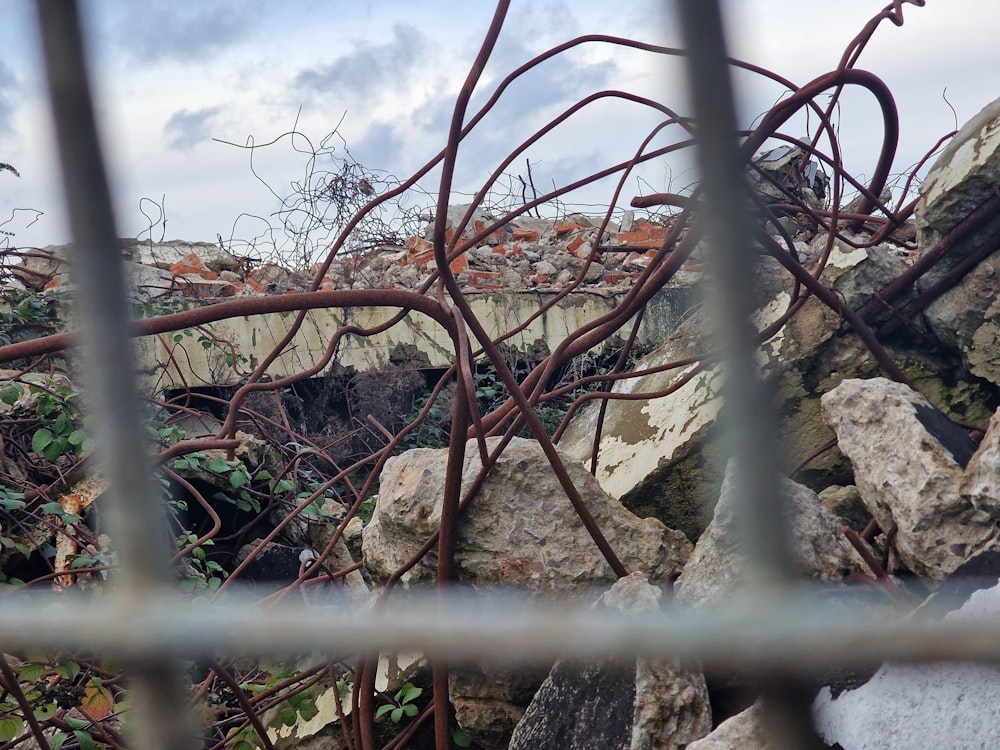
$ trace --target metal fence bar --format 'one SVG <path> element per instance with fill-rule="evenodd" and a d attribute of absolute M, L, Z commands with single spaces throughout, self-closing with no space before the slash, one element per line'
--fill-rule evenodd
<path fill-rule="evenodd" d="M 828 608 L 812 590 L 790 588 L 771 414 L 757 374 L 749 317 L 753 309 L 751 238 L 754 227 L 746 199 L 718 1 L 681 0 L 678 7 L 690 56 L 689 71 L 700 141 L 708 235 L 715 251 L 723 334 L 728 346 L 727 407 L 733 415 L 731 444 L 740 461 L 747 546 L 757 570 L 753 602 L 698 612 L 670 609 L 638 618 L 610 612 L 528 607 L 522 601 L 491 597 L 416 595 L 380 611 L 282 605 L 266 608 L 237 591 L 216 604 L 191 603 L 168 588 L 166 518 L 151 479 L 134 376 L 125 285 L 107 183 L 96 132 L 75 1 L 38 0 L 37 6 L 76 251 L 74 260 L 95 432 L 111 487 L 102 501 L 121 564 L 121 577 L 98 605 L 81 605 L 46 596 L 22 594 L 0 598 L 0 642 L 3 650 L 47 648 L 105 654 L 123 658 L 145 694 L 138 711 L 138 747 L 171 750 L 196 746 L 172 666 L 177 658 L 215 654 L 290 655 L 313 649 L 337 656 L 407 648 L 450 659 L 533 661 L 559 656 L 669 656 L 701 659 L 706 665 L 783 675 L 886 661 L 971 660 L 1000 663 L 1000 640 L 993 622 L 924 623 L 917 619 L 886 621 L 871 618 L 865 609 Z M 784 747 L 808 745 L 808 716 L 801 726 L 785 725 Z"/>
<path fill-rule="evenodd" d="M 676 5 L 687 52 L 688 85 L 696 123 L 696 150 L 704 196 L 698 218 L 706 238 L 714 282 L 710 285 L 717 317 L 717 334 L 723 349 L 725 427 L 732 458 L 733 486 L 738 493 L 734 503 L 745 553 L 745 588 L 742 595 L 755 598 L 759 607 L 783 595 L 794 578 L 788 545 L 783 493 L 779 490 L 775 424 L 757 359 L 756 329 L 754 325 L 756 260 L 753 244 L 755 229 L 744 171 L 745 161 L 740 152 L 736 112 L 721 10 L 718 0 L 682 0 Z M 764 708 L 762 717 L 769 744 L 776 749 L 799 750 L 822 746 L 811 727 L 809 694 L 796 686 L 793 675 L 776 673 L 773 666 L 761 669 L 756 677 Z"/>
<path fill-rule="evenodd" d="M 1 598 L 0 639 L 4 649 L 51 648 L 116 656 L 193 657 L 209 654 L 287 655 L 313 649 L 339 657 L 360 652 L 408 650 L 456 659 L 534 661 L 560 656 L 652 656 L 697 658 L 709 666 L 809 674 L 829 667 L 874 665 L 886 660 L 905 662 L 952 661 L 1000 662 L 1000 642 L 995 621 L 923 622 L 918 618 L 874 618 L 869 608 L 824 604 L 823 598 L 804 590 L 777 603 L 751 609 L 742 604 L 710 610 L 667 609 L 638 617 L 582 608 L 541 608 L 517 598 L 457 596 L 441 601 L 433 591 L 408 596 L 397 606 L 382 610 L 285 606 L 263 609 L 258 601 L 236 596 L 212 605 L 169 596 L 160 597 L 140 610 L 108 602 L 92 607 L 41 598 Z"/>
<path fill-rule="evenodd" d="M 144 608 L 168 583 L 168 528 L 164 505 L 154 485 L 148 451 L 142 427 L 125 280 L 120 247 L 94 113 L 78 10 L 74 0 L 39 0 L 36 4 L 48 79 L 48 86 L 74 246 L 72 273 L 77 284 L 83 347 L 83 377 L 88 389 L 98 462 L 109 479 L 104 501 L 108 512 L 108 524 L 123 571 L 111 593 L 113 603 L 126 611 Z M 177 750 L 194 746 L 190 723 L 178 719 L 187 715 L 186 704 L 167 660 L 138 656 L 129 669 L 136 682 L 136 697 L 148 714 L 138 735 L 142 748 Z"/>
<path fill-rule="evenodd" d="M 688 54 L 688 84 L 697 125 L 696 147 L 704 196 L 697 219 L 705 232 L 713 274 L 713 306 L 717 311 L 717 335 L 723 347 L 724 394 L 727 418 L 725 425 L 737 475 L 738 503 L 748 568 L 748 583 L 755 587 L 750 596 L 761 596 L 761 588 L 781 589 L 792 581 L 790 557 L 787 548 L 782 499 L 777 480 L 776 429 L 757 360 L 756 331 L 751 320 L 755 310 L 755 254 L 752 242 L 755 230 L 740 152 L 734 97 L 718 0 L 682 0 L 677 6 Z"/>

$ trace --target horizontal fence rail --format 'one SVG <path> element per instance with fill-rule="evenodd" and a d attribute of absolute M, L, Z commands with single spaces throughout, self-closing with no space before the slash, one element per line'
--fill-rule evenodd
<path fill-rule="evenodd" d="M 264 611 L 251 599 L 196 605 L 165 592 L 140 608 L 108 602 L 98 607 L 73 606 L 62 602 L 2 602 L 0 637 L 5 648 L 61 648 L 135 658 L 145 655 L 166 658 L 191 657 L 217 653 L 288 655 L 311 649 L 342 656 L 374 649 L 388 651 L 415 650 L 450 660 L 534 662 L 558 657 L 653 656 L 695 658 L 710 666 L 810 674 L 830 667 L 869 666 L 888 660 L 901 662 L 962 661 L 1000 662 L 1000 641 L 995 620 L 989 617 L 951 622 L 873 618 L 868 610 L 843 605 L 833 608 L 807 589 L 764 607 L 751 601 L 698 612 L 677 608 L 630 617 L 618 612 L 533 606 L 513 596 L 408 596 L 404 605 L 384 611 L 277 606 Z"/>

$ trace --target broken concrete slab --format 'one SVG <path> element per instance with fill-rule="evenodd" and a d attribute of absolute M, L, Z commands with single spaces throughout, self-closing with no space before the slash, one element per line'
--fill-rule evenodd
<path fill-rule="evenodd" d="M 1000 245 L 1000 217 L 994 216 L 951 247 L 949 251 L 918 283 L 920 289 L 929 289 L 969 256 L 984 253 L 988 256 L 966 275 L 957 286 L 945 292 L 925 310 L 925 318 L 936 335 L 960 351 L 974 374 L 1000 384 L 1000 349 L 996 345 L 1000 337 L 1000 308 L 997 304 L 995 290 L 1000 271 L 1000 255 L 991 251 Z M 942 152 L 921 184 L 917 215 L 918 241 L 921 252 L 928 252 L 971 213 L 995 195 L 995 187 L 1000 181 L 1000 99 L 987 106 L 963 127 Z"/>
<path fill-rule="evenodd" d="M 1000 703 L 1000 668 L 983 664 L 936 664 L 916 665 L 886 664 L 864 685 L 834 697 L 829 688 L 823 688 L 813 704 L 813 715 L 817 730 L 828 743 L 836 742 L 845 750 L 896 750 L 900 748 L 983 748 L 995 746 L 1000 727 L 997 707 Z M 959 611 L 946 615 L 944 619 L 951 622 L 994 621 L 1000 614 L 1000 586 L 974 593 Z"/>

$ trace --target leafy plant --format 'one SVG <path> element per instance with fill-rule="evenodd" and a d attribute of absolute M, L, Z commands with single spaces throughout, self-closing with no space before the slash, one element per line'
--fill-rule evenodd
<path fill-rule="evenodd" d="M 18 341 L 28 340 L 52 333 L 58 329 L 59 325 L 57 302 L 53 297 L 32 292 L 10 289 L 0 292 L 0 345 L 6 345 Z"/>
<path fill-rule="evenodd" d="M 180 585 L 182 589 L 193 590 L 205 587 L 210 591 L 214 591 L 220 587 L 228 574 L 218 561 L 208 559 L 205 548 L 214 545 L 214 540 L 207 539 L 191 550 L 189 564 L 190 570 L 193 575 L 181 581 Z M 180 535 L 177 541 L 178 546 L 182 548 L 194 543 L 200 538 L 197 534 L 186 531 Z"/>
<path fill-rule="evenodd" d="M 27 386 L 29 395 L 35 398 L 35 409 L 40 425 L 35 431 L 31 440 L 31 450 L 42 455 L 48 462 L 54 462 L 61 456 L 69 454 L 84 454 L 93 450 L 94 442 L 83 426 L 83 421 L 78 406 L 80 392 L 71 385 L 53 383 L 44 386 L 31 384 Z"/>
<path fill-rule="evenodd" d="M 375 715 L 376 719 L 388 713 L 391 722 L 399 724 L 404 716 L 411 718 L 417 715 L 419 710 L 415 702 L 423 693 L 423 689 L 415 686 L 407 681 L 396 693 L 391 702 L 386 703 L 378 708 Z"/>

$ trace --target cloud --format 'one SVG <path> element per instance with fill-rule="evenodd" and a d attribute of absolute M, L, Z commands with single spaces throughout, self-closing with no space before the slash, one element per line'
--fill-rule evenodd
<path fill-rule="evenodd" d="M 138 62 L 151 65 L 160 62 L 170 60 L 201 65 L 251 32 L 255 26 L 253 9 L 242 5 L 238 7 L 208 3 L 193 8 L 171 4 L 151 7 L 148 3 L 132 4 L 130 11 L 121 20 L 116 29 L 119 42 L 126 52 Z"/>
<path fill-rule="evenodd" d="M 387 89 L 399 89 L 404 87 L 421 55 L 432 43 L 414 27 L 396 23 L 393 27 L 391 40 L 383 44 L 360 43 L 350 54 L 339 57 L 331 63 L 316 68 L 303 70 L 294 79 L 294 86 L 311 92 L 337 96 L 354 95 L 360 98 Z"/>
<path fill-rule="evenodd" d="M 0 62 L 0 134 L 13 134 L 13 119 L 16 106 L 12 95 L 17 86 L 17 82 L 13 73 L 1 59 Z"/>
<path fill-rule="evenodd" d="M 207 140 L 211 137 L 209 131 L 222 108 L 216 106 L 194 110 L 182 109 L 175 112 L 169 117 L 164 127 L 164 131 L 169 149 L 179 151 L 189 151 L 202 142 Z"/>

